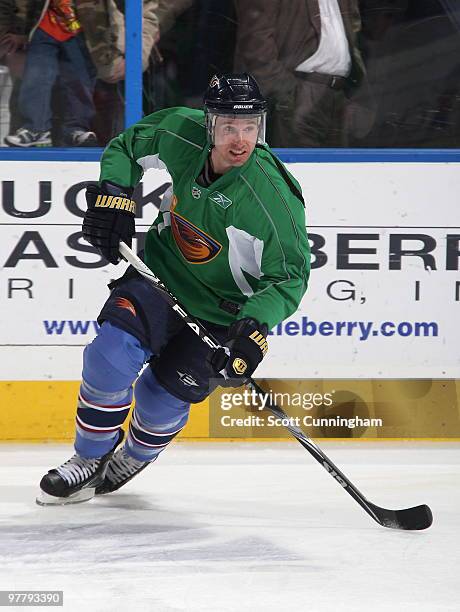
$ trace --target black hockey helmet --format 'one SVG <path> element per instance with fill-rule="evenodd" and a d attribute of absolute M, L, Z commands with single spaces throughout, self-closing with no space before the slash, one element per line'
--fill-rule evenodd
<path fill-rule="evenodd" d="M 204 107 L 209 139 L 214 144 L 214 129 L 217 116 L 260 117 L 260 122 L 258 142 L 264 142 L 265 136 L 265 122 L 267 102 L 263 97 L 255 79 L 247 73 L 216 74 L 212 77 L 204 96 Z"/>
<path fill-rule="evenodd" d="M 223 112 L 230 114 L 258 114 L 266 111 L 267 103 L 263 97 L 256 81 L 252 76 L 247 73 L 239 74 L 214 75 L 211 80 L 204 96 L 204 105 L 206 109 Z"/>

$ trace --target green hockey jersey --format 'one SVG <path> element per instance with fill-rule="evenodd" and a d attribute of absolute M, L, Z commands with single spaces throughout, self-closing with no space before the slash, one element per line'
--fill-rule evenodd
<path fill-rule="evenodd" d="M 172 178 L 172 188 L 164 195 L 158 216 L 147 234 L 145 249 L 145 262 L 193 316 L 215 323 L 228 325 L 237 318 L 252 317 L 272 328 L 296 310 L 306 289 L 309 275 L 309 247 L 306 233 L 304 207 L 288 180 L 300 191 L 300 186 L 286 170 L 282 174 L 269 147 L 258 145 L 244 166 L 233 168 L 206 188 L 196 182 L 203 168 L 209 150 L 203 112 L 187 108 L 170 108 L 149 115 L 111 141 L 102 156 L 100 181 L 105 180 L 127 187 L 135 187 L 149 168 L 166 168 Z"/>

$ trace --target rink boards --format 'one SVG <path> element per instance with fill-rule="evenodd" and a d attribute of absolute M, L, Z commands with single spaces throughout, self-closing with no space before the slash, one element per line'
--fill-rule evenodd
<path fill-rule="evenodd" d="M 312 271 L 310 287 L 298 311 L 271 332 L 268 357 L 257 372 L 260 377 L 271 381 L 265 386 L 301 396 L 300 404 L 286 406 L 287 413 L 307 418 L 306 429 L 318 437 L 460 437 L 458 380 L 460 371 L 458 310 L 460 301 L 460 226 L 455 227 L 460 178 L 458 163 L 295 163 L 288 167 L 302 185 L 312 249 Z M 72 436 L 76 388 L 80 374 L 82 347 L 92 339 L 97 329 L 96 316 L 107 294 L 106 283 L 122 274 L 121 266 L 104 265 L 81 238 L 81 220 L 84 208 L 84 182 L 98 179 L 97 162 L 1 162 L 1 263 L 2 327 L 0 352 L 2 409 L 0 419 L 2 439 L 66 439 Z M 279 437 L 285 430 L 267 425 L 222 425 L 222 417 L 231 414 L 237 421 L 253 410 L 237 403 L 223 412 L 220 394 L 194 409 L 184 436 L 197 438 L 218 437 Z M 146 233 L 170 180 L 166 172 L 147 172 L 135 197 L 142 212 L 137 222 L 137 247 L 141 248 Z M 313 418 L 363 418 L 365 424 L 319 423 Z M 306 396 L 321 395 L 312 408 L 301 405 Z"/>

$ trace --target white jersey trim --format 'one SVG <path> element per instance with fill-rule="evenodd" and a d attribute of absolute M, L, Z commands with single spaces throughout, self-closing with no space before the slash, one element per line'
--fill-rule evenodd
<path fill-rule="evenodd" d="M 246 272 L 255 278 L 259 280 L 263 274 L 261 270 L 261 264 L 264 245 L 264 242 L 245 231 L 237 228 L 232 225 L 226 228 L 227 237 L 229 242 L 228 257 L 229 264 L 232 275 L 238 287 L 243 294 L 249 297 L 255 293 L 242 272 Z"/>
<path fill-rule="evenodd" d="M 155 154 L 151 155 L 147 155 L 136 160 L 137 164 L 141 166 L 145 173 L 149 169 L 157 169 L 161 170 L 164 169 L 168 170 L 166 164 L 160 159 L 159 154 Z"/>

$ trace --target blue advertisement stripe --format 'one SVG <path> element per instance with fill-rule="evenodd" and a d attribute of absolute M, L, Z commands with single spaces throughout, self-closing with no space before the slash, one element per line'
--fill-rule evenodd
<path fill-rule="evenodd" d="M 433 163 L 460 162 L 460 149 L 294 149 L 274 149 L 274 151 L 284 163 L 331 163 L 384 162 L 411 163 L 415 162 L 424 163 Z M 3 147 L 0 150 L 0 161 L 41 161 L 66 162 L 99 161 L 104 148 L 41 148 L 37 150 L 25 150 Z"/>

